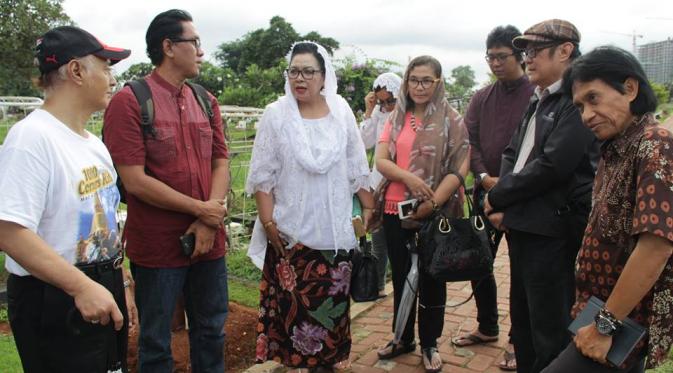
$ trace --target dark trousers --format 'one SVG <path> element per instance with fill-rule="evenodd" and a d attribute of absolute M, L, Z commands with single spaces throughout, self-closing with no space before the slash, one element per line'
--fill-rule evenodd
<path fill-rule="evenodd" d="M 171 323 L 178 296 L 183 293 L 189 326 L 190 356 L 192 371 L 197 373 L 208 372 L 224 372 L 224 325 L 228 309 L 227 278 L 226 264 L 224 258 L 214 260 L 195 263 L 187 267 L 169 268 L 150 268 L 132 264 L 131 269 L 136 283 L 135 296 L 139 317 L 140 326 L 138 364 L 140 373 L 155 373 L 172 372 L 173 360 L 170 346 L 171 340 Z"/>
<path fill-rule="evenodd" d="M 437 339 L 441 336 L 444 323 L 444 306 L 446 302 L 446 288 L 445 283 L 436 281 L 419 269 L 418 302 L 418 332 L 421 346 L 425 348 L 437 346 Z M 393 333 L 394 331 L 400 302 L 411 263 L 407 243 L 415 237 L 416 231 L 403 229 L 397 215 L 385 214 L 383 221 L 388 251 L 388 256 L 391 266 L 394 295 L 394 312 Z M 417 301 L 415 300 L 411 307 L 411 311 L 402 336 L 402 343 L 408 344 L 414 341 L 414 327 L 416 316 Z"/>
<path fill-rule="evenodd" d="M 91 277 L 111 291 L 125 319 L 123 328 L 119 331 L 115 331 L 112 321 L 107 325 L 93 324 L 84 321 L 75 306 L 73 298 L 61 290 L 34 277 L 10 275 L 7 282 L 8 310 L 10 323 L 24 372 L 29 373 L 40 373 L 81 372 L 104 373 L 111 371 L 127 371 L 126 360 L 128 337 L 126 304 L 121 270 L 117 269 L 98 274 Z"/>
<path fill-rule="evenodd" d="M 473 290 L 477 311 L 477 320 L 479 325 L 478 329 L 480 333 L 489 336 L 497 336 L 499 333 L 498 316 L 497 299 L 497 285 L 492 271 L 488 276 L 479 280 L 474 280 L 470 282 Z M 497 246 L 503 234 L 499 234 L 496 245 L 493 251 L 493 257 L 497 252 Z"/>
<path fill-rule="evenodd" d="M 570 310 L 575 298 L 574 275 L 574 261 L 581 241 L 576 236 L 559 238 L 543 236 L 519 231 L 511 230 L 508 237 L 511 272 L 510 304 L 512 328 L 512 341 L 514 345 L 519 373 L 538 373 L 552 361 L 568 345 L 570 338 L 567 328 L 570 323 Z"/>
<path fill-rule="evenodd" d="M 571 342 L 563 352 L 546 368 L 541 373 L 564 373 L 568 372 L 577 373 L 644 373 L 645 358 L 640 359 L 631 366 L 621 369 L 613 367 L 609 367 L 596 362 L 582 355 L 576 348 L 574 343 Z"/>

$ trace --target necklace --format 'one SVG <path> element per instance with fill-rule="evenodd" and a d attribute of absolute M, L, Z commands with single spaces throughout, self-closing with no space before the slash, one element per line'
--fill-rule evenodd
<path fill-rule="evenodd" d="M 418 127 L 417 126 L 417 125 L 414 113 L 411 113 L 410 120 L 410 125 L 413 131 L 416 132 Z"/>

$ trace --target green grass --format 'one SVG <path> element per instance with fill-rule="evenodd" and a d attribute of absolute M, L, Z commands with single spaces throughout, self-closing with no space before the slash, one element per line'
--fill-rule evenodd
<path fill-rule="evenodd" d="M 252 262 L 247 256 L 247 250 L 232 250 L 227 253 L 227 265 L 228 277 L 240 280 L 240 281 L 247 282 L 256 286 L 260 281 L 262 273 Z"/>
<path fill-rule="evenodd" d="M 12 336 L 4 335 L 0 335 L 0 372 L 7 373 L 18 373 L 22 372 L 21 364 L 17 350 Z"/>
<path fill-rule="evenodd" d="M 231 279 L 229 279 L 228 284 L 228 289 L 229 301 L 248 307 L 255 309 L 259 307 L 259 288 L 246 283 Z"/>

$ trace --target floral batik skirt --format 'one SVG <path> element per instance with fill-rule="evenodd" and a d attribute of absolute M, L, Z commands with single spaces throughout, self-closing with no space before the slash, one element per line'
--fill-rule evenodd
<path fill-rule="evenodd" d="M 351 264 L 348 253 L 341 251 L 335 257 L 335 251 L 314 250 L 299 244 L 289 250 L 285 250 L 285 256 L 280 258 L 272 246 L 267 247 L 260 289 L 260 306 L 257 330 L 256 359 L 258 363 L 273 360 L 289 367 L 308 367 L 333 365 L 348 358 L 351 347 L 349 307 L 349 296 L 351 272 Z"/>

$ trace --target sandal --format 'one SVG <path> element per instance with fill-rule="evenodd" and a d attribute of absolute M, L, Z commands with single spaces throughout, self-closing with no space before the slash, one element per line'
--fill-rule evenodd
<path fill-rule="evenodd" d="M 385 347 L 377 352 L 379 359 L 391 359 L 397 356 L 415 351 L 416 347 L 415 341 L 408 344 L 395 344 L 391 340 Z M 390 351 L 386 353 L 383 353 L 380 351 L 390 348 Z"/>
<path fill-rule="evenodd" d="M 440 372 L 442 368 L 443 362 L 440 356 L 436 347 L 422 348 L 423 363 L 426 373 L 436 373 Z M 432 365 L 432 362 L 435 357 L 439 359 L 441 363 L 438 368 L 427 368 Z"/>
<path fill-rule="evenodd" d="M 514 352 L 505 351 L 503 356 L 503 360 L 502 361 L 498 363 L 498 367 L 502 370 L 507 371 L 516 371 L 517 369 L 516 359 L 515 354 Z"/>
<path fill-rule="evenodd" d="M 463 347 L 494 342 L 498 340 L 498 336 L 488 337 L 483 337 L 479 335 L 473 333 L 469 333 L 464 335 L 455 337 L 450 340 L 452 344 L 458 347 Z"/>

